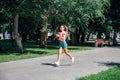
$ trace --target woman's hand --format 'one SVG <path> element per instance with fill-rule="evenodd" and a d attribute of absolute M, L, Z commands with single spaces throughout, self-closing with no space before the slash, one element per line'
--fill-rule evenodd
<path fill-rule="evenodd" d="M 60 37 L 60 35 L 58 34 L 54 34 L 57 36 L 55 37 Z"/>

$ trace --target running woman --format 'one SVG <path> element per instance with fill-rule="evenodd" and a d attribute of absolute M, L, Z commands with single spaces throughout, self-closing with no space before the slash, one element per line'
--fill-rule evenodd
<path fill-rule="evenodd" d="M 61 32 L 58 34 L 56 34 L 56 37 L 58 37 L 59 43 L 58 55 L 57 62 L 55 62 L 55 65 L 58 66 L 60 65 L 61 56 L 62 50 L 63 49 L 65 54 L 71 59 L 71 63 L 74 63 L 74 57 L 72 57 L 72 56 L 68 51 L 66 39 L 68 36 L 68 29 L 66 25 L 61 25 L 60 30 Z"/>

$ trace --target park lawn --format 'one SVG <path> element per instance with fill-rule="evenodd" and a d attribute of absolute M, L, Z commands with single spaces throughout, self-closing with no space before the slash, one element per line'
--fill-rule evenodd
<path fill-rule="evenodd" d="M 120 66 L 119 66 L 112 68 L 108 70 L 100 72 L 100 73 L 88 76 L 77 79 L 75 80 L 120 80 Z"/>
<path fill-rule="evenodd" d="M 19 54 L 17 53 L 17 49 L 15 48 L 10 47 L 10 42 L 9 44 L 6 40 L 6 42 L 3 42 L 2 44 L 4 48 L 4 50 L 5 52 L 0 53 L 0 64 L 2 62 L 6 62 L 18 60 L 24 59 L 33 58 L 44 56 L 57 54 L 58 50 L 58 48 L 57 44 L 50 44 L 52 43 L 48 44 L 48 48 L 46 49 L 39 48 L 39 45 L 35 43 L 26 43 L 24 46 L 24 53 L 23 54 Z M 69 47 L 69 52 L 77 52 L 83 50 L 88 50 L 93 49 L 93 47 L 79 46 L 69 46 L 68 49 Z"/>

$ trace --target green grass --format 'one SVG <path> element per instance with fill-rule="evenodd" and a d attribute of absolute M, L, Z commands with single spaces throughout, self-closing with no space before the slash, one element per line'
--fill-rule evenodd
<path fill-rule="evenodd" d="M 1 41 L 2 43 L 2 47 L 3 45 L 4 52 L 0 53 L 0 63 L 3 62 L 13 61 L 18 60 L 32 58 L 44 56 L 48 55 L 52 55 L 57 54 L 59 46 L 58 48 L 57 44 L 53 43 L 49 43 L 48 46 L 48 48 L 47 49 L 39 48 L 39 47 L 38 43 L 33 42 L 25 43 L 24 46 L 24 53 L 19 55 L 17 52 L 17 48 L 16 47 L 12 48 L 11 45 L 10 41 Z M 93 49 L 93 47 L 79 46 L 69 46 L 68 48 L 70 53 L 73 52 L 77 52 L 83 50 L 88 50 Z"/>
<path fill-rule="evenodd" d="M 93 75 L 92 75 L 85 77 L 77 79 L 78 80 L 120 80 L 120 66 L 119 66 L 112 68 L 108 70 L 100 72 L 100 73 Z"/>

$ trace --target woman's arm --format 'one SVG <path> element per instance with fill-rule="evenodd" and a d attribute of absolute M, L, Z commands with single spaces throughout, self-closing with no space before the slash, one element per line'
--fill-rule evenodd
<path fill-rule="evenodd" d="M 66 37 L 66 35 L 67 34 L 63 33 L 59 36 L 59 40 L 61 41 L 65 41 Z"/>

